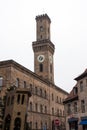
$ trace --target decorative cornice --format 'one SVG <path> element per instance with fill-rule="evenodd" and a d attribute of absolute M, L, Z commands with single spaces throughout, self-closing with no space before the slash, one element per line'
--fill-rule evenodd
<path fill-rule="evenodd" d="M 48 15 L 46 14 L 42 14 L 44 15 L 40 15 L 36 16 L 36 20 L 47 19 L 48 19 L 48 20 L 51 24 L 51 21 Z"/>

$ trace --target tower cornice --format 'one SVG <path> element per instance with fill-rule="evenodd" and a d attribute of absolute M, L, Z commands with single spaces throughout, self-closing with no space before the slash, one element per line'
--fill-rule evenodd
<path fill-rule="evenodd" d="M 41 51 L 49 50 L 53 55 L 54 53 L 55 47 L 53 43 L 49 40 L 42 40 L 38 41 L 34 41 L 32 45 L 33 49 L 34 52 Z"/>
<path fill-rule="evenodd" d="M 42 20 L 40 19 L 44 20 L 42 19 L 48 19 L 51 24 L 51 21 L 48 15 L 46 14 L 42 14 L 44 15 L 40 15 L 36 16 L 36 20 Z"/>

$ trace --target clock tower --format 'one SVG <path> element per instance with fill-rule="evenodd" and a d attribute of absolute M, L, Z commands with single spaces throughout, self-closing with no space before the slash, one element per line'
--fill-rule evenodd
<path fill-rule="evenodd" d="M 34 53 L 34 72 L 43 78 L 53 83 L 54 83 L 54 65 L 53 58 L 55 47 L 53 43 L 51 42 L 50 37 L 50 27 L 51 21 L 48 15 L 47 14 L 43 14 L 45 15 L 36 16 L 36 39 L 35 43 L 34 41 L 32 45 Z"/>

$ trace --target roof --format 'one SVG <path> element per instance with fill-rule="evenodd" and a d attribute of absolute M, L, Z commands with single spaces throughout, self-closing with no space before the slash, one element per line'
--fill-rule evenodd
<path fill-rule="evenodd" d="M 25 72 L 29 74 L 31 74 L 31 76 L 35 76 L 33 77 L 38 79 L 42 82 L 43 82 L 49 86 L 52 84 L 53 87 L 54 85 L 57 89 L 57 90 L 62 92 L 66 94 L 67 96 L 68 93 L 66 91 L 59 87 L 54 84 L 53 85 L 50 81 L 46 80 L 35 73 L 23 66 L 16 62 L 17 61 L 11 60 L 8 60 L 4 61 L 0 61 L 0 67 L 7 67 L 11 66 L 15 67 L 15 68 L 20 70 L 24 73 Z"/>
<path fill-rule="evenodd" d="M 65 99 L 63 103 L 65 104 L 72 101 L 77 100 L 78 100 L 78 92 L 74 93 L 74 89 L 77 89 L 77 86 L 74 86 L 67 98 Z"/>
<path fill-rule="evenodd" d="M 87 77 L 87 67 L 84 72 L 74 79 L 77 81 L 85 77 Z"/>

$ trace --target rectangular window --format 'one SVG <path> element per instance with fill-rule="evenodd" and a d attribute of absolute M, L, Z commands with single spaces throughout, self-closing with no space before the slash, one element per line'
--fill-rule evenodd
<path fill-rule="evenodd" d="M 26 81 L 24 81 L 24 88 L 26 88 Z"/>
<path fill-rule="evenodd" d="M 85 111 L 85 101 L 83 100 L 81 100 L 81 108 L 83 114 Z"/>
<path fill-rule="evenodd" d="M 43 72 L 43 66 L 42 62 L 39 66 L 40 73 L 41 72 Z"/>
<path fill-rule="evenodd" d="M 16 87 L 19 87 L 19 78 L 17 78 L 16 81 Z"/>
<path fill-rule="evenodd" d="M 52 115 L 54 115 L 54 108 L 52 108 Z"/>
<path fill-rule="evenodd" d="M 38 94 L 38 90 L 36 86 L 35 88 L 35 94 L 37 95 Z"/>
<path fill-rule="evenodd" d="M 0 77 L 0 91 L 2 89 L 3 83 L 3 77 Z"/>
<path fill-rule="evenodd" d="M 68 109 L 67 113 L 70 114 L 71 114 L 71 104 L 68 104 L 68 108 L 66 109 Z"/>
<path fill-rule="evenodd" d="M 87 86 L 87 78 L 86 80 L 86 88 Z"/>
<path fill-rule="evenodd" d="M 81 81 L 80 84 L 80 90 L 82 93 L 83 89 L 83 81 Z"/>
<path fill-rule="evenodd" d="M 75 102 L 74 105 L 74 111 L 76 114 L 77 110 L 77 102 Z"/>
<path fill-rule="evenodd" d="M 52 102 L 54 100 L 54 96 L 52 92 Z"/>

